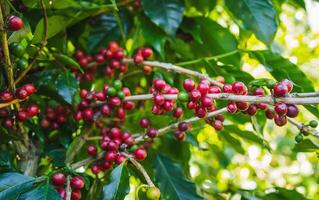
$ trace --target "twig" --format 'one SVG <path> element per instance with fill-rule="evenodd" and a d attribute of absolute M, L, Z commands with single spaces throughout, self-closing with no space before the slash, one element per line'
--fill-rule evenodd
<path fill-rule="evenodd" d="M 141 172 L 141 173 L 145 179 L 147 183 L 150 187 L 155 187 L 155 184 L 154 184 L 149 176 L 143 166 L 132 157 L 129 157 L 130 162 L 135 166 L 137 170 Z"/>
<path fill-rule="evenodd" d="M 302 132 L 308 133 L 319 139 L 319 135 L 318 131 L 314 130 L 316 129 L 311 129 L 307 126 L 302 123 L 295 120 L 291 118 L 287 118 L 290 123 L 294 125 Z"/>
<path fill-rule="evenodd" d="M 92 158 L 94 157 L 89 157 L 83 160 L 79 161 L 75 163 L 70 166 L 71 169 L 77 169 L 83 166 L 91 164 L 91 163 L 96 161 L 104 157 L 104 152 L 99 153 L 96 157 Z"/>
<path fill-rule="evenodd" d="M 0 108 L 8 107 L 8 106 L 21 102 L 27 100 L 25 99 L 21 100 L 19 99 L 15 99 L 11 101 L 6 103 L 0 103 Z"/>
<path fill-rule="evenodd" d="M 43 0 L 40 0 L 43 14 L 43 18 L 44 18 L 43 22 L 44 26 L 43 24 L 44 29 L 43 36 L 41 41 L 39 50 L 38 50 L 29 64 L 24 71 L 22 71 L 20 75 L 18 77 L 14 82 L 16 84 L 20 82 L 25 76 L 33 66 L 36 62 L 37 59 L 40 55 L 46 45 L 47 41 L 48 33 L 48 21 L 46 9 Z"/>
<path fill-rule="evenodd" d="M 71 200 L 72 188 L 71 190 L 70 181 L 70 175 L 67 176 L 67 180 L 66 195 L 66 200 Z"/>
<path fill-rule="evenodd" d="M 290 94 L 290 97 L 319 97 L 319 92 L 310 92 L 306 93 L 294 93 Z"/>

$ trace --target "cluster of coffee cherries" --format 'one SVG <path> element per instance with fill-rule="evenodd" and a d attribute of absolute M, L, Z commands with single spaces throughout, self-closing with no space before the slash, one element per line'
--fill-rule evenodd
<path fill-rule="evenodd" d="M 152 112 L 153 114 L 160 115 L 172 110 L 176 101 L 175 100 L 165 99 L 166 98 L 162 95 L 165 94 L 167 95 L 172 94 L 178 94 L 179 92 L 178 88 L 172 87 L 163 80 L 159 78 L 157 78 L 153 80 L 153 83 L 151 87 L 150 88 L 150 94 L 151 92 L 154 96 L 153 101 Z"/>
<path fill-rule="evenodd" d="M 14 94 L 8 90 L 6 90 L 0 93 L 0 102 L 5 103 L 11 102 L 12 101 L 16 98 L 22 100 L 26 99 L 35 92 L 35 88 L 33 84 L 26 84 L 21 87 L 16 89 L 16 90 L 15 94 Z"/>
<path fill-rule="evenodd" d="M 131 110 L 135 108 L 135 103 L 131 101 L 126 101 L 124 100 L 126 96 L 130 96 L 131 94 L 130 90 L 126 87 L 122 87 L 122 82 L 119 80 L 115 80 L 112 85 L 105 84 L 102 91 L 92 91 L 90 92 L 84 89 L 80 91 L 81 102 L 77 106 L 77 111 L 74 115 L 74 120 L 78 121 L 82 119 L 89 122 L 93 120 L 94 122 L 94 116 L 99 116 L 101 115 L 105 117 L 116 116 L 118 119 L 123 120 L 125 119 L 127 110 Z"/>
<path fill-rule="evenodd" d="M 58 192 L 60 196 L 63 200 L 66 199 L 66 178 L 64 174 L 60 172 L 53 174 L 51 178 L 51 182 L 54 187 Z M 81 176 L 74 176 L 74 177 L 70 179 L 70 185 L 72 189 L 71 198 L 73 200 L 80 200 L 82 197 L 81 190 L 84 188 L 85 184 L 84 178 Z"/>
<path fill-rule="evenodd" d="M 42 128 L 47 129 L 53 129 L 51 130 L 59 129 L 59 127 L 65 123 L 66 123 L 70 114 L 70 110 L 67 109 L 62 106 L 57 106 L 55 107 L 48 107 L 46 108 L 44 114 L 43 112 L 40 118 L 41 118 L 40 124 Z"/>
<path fill-rule="evenodd" d="M 120 128 L 116 127 L 112 127 L 110 128 L 101 128 L 101 132 L 102 138 L 100 141 L 100 147 L 104 153 L 104 157 L 99 161 L 91 166 L 91 170 L 93 174 L 97 174 L 102 171 L 106 171 L 113 168 L 114 164 L 121 164 L 127 158 L 127 154 L 124 153 L 124 150 L 128 149 L 133 152 L 132 155 L 138 160 L 144 160 L 147 155 L 146 149 L 143 147 L 135 147 L 135 141 L 130 133 L 126 131 L 123 132 Z M 95 157 L 99 154 L 98 149 L 95 145 L 91 144 L 87 148 L 87 152 L 90 156 Z"/>
<path fill-rule="evenodd" d="M 21 44 L 17 43 L 13 43 L 11 44 L 10 45 L 10 51 L 14 57 L 15 62 L 18 69 L 25 69 L 28 65 L 28 56 L 26 50 L 26 48 Z"/>
<path fill-rule="evenodd" d="M 9 29 L 9 30 L 13 31 L 17 31 L 23 28 L 24 24 L 22 19 L 20 17 L 14 16 L 9 16 L 7 19 L 7 26 Z"/>

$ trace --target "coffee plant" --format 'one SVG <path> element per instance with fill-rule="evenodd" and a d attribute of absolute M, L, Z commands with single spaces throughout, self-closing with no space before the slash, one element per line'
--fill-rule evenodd
<path fill-rule="evenodd" d="M 267 182 L 266 172 L 254 171 L 255 165 L 242 160 L 263 151 L 269 155 L 281 154 L 277 161 L 274 156 L 272 165 L 290 165 L 279 161 L 284 156 L 303 162 L 307 156 L 301 152 L 318 152 L 319 133 L 317 127 L 319 97 L 316 65 L 308 71 L 296 65 L 296 61 L 283 56 L 288 47 L 277 41 L 279 37 L 285 37 L 285 21 L 290 9 L 305 15 L 306 6 L 304 0 L 197 0 L 109 0 L 0 0 L 1 61 L 0 84 L 0 200 L 63 199 L 67 200 L 92 199 L 151 199 L 191 200 L 204 199 L 298 199 L 318 198 L 318 175 L 308 178 L 299 174 L 297 181 Z M 244 180 L 238 181 L 232 173 L 238 173 L 250 180 L 254 178 L 255 187 L 245 187 Z M 308 54 L 318 54 L 318 49 L 312 43 L 312 52 L 299 52 L 303 58 Z M 267 135 L 280 135 L 283 139 L 274 145 L 274 139 Z M 237 166 L 252 171 L 253 175 L 243 171 L 238 172 Z M 235 157 L 242 154 L 241 161 Z"/>

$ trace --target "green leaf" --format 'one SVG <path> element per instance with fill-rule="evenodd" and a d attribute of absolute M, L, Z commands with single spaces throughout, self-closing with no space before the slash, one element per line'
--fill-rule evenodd
<path fill-rule="evenodd" d="M 124 198 L 129 192 L 129 173 L 125 163 L 122 163 L 122 164 L 118 166 L 114 169 L 113 170 L 110 176 L 110 180 L 108 184 L 103 187 L 103 200 L 119 200 L 124 199 Z"/>
<path fill-rule="evenodd" d="M 48 39 L 54 36 L 60 32 L 60 31 L 65 30 L 67 24 L 66 22 L 66 18 L 63 16 L 57 15 L 53 15 L 55 16 L 48 17 Z M 34 36 L 32 42 L 33 43 L 35 44 L 40 42 L 42 39 L 44 31 L 43 20 L 42 18 L 38 23 L 34 32 Z"/>
<path fill-rule="evenodd" d="M 277 30 L 276 12 L 271 1 L 269 0 L 255 1 L 257 0 L 225 0 L 226 5 L 236 18 L 237 18 L 243 23 L 246 28 L 250 30 L 255 34 L 257 38 L 267 44 L 269 44 L 272 42 Z"/>
<path fill-rule="evenodd" d="M 59 95 L 68 103 L 74 105 L 78 102 L 79 94 L 79 82 L 75 77 L 75 76 L 68 71 L 66 71 L 64 72 L 59 74 L 57 78 L 54 83 L 54 85 Z"/>
<path fill-rule="evenodd" d="M 15 168 L 13 163 L 13 159 L 11 153 L 7 151 L 1 151 L 0 154 L 0 173 L 2 173 L 8 171 L 15 171 Z"/>
<path fill-rule="evenodd" d="M 225 130 L 223 130 L 219 132 L 219 136 L 221 137 L 222 141 L 224 141 L 229 145 L 235 149 L 238 153 L 244 154 L 245 153 L 245 149 L 244 151 L 241 141 L 229 134 L 231 133 L 229 132 L 228 131 L 224 129 Z"/>
<path fill-rule="evenodd" d="M 41 184 L 36 188 L 29 192 L 25 193 L 19 197 L 19 200 L 60 200 L 61 198 L 59 194 L 55 188 L 52 185 L 48 184 Z"/>
<path fill-rule="evenodd" d="M 65 166 L 65 161 L 66 153 L 65 149 L 61 148 L 60 149 L 56 149 L 52 150 L 49 152 L 48 151 L 48 156 L 52 159 L 52 163 L 56 166 L 63 167 L 61 166 Z"/>
<path fill-rule="evenodd" d="M 173 36 L 175 36 L 175 34 L 179 26 L 182 21 L 184 8 L 183 4 L 181 0 L 141 0 L 143 7 L 144 12 L 151 20 L 151 21 L 165 31 L 168 35 Z"/>
<path fill-rule="evenodd" d="M 213 9 L 216 5 L 216 0 L 185 0 L 185 8 L 187 16 L 191 16 L 196 15 L 198 16 L 199 14 L 203 15 L 205 15 L 209 13 L 209 12 L 213 10 Z M 194 8 L 198 13 L 200 14 L 194 12 Z"/>
<path fill-rule="evenodd" d="M 315 152 L 319 150 L 319 145 L 315 143 L 309 139 L 305 139 L 303 140 L 299 143 L 298 143 L 294 146 L 293 151 L 298 152 Z"/>
<path fill-rule="evenodd" d="M 185 178 L 182 172 L 181 166 L 179 164 L 175 163 L 170 159 L 160 154 L 155 155 L 153 163 L 155 172 L 155 179 L 160 189 L 163 199 L 186 200 L 198 200 L 202 198 L 196 194 L 196 188 L 194 184 Z"/>
<path fill-rule="evenodd" d="M 76 67 L 78 69 L 83 73 L 84 73 L 82 68 L 80 67 L 79 63 L 72 58 L 64 54 L 54 54 L 54 57 L 58 60 L 62 62 L 68 66 L 72 67 Z"/>
<path fill-rule="evenodd" d="M 0 174 L 0 199 L 7 200 L 15 199 L 22 193 L 27 191 L 31 189 L 35 180 L 34 178 L 17 173 L 15 173 L 9 172 L 11 173 L 6 173 Z"/>
<path fill-rule="evenodd" d="M 27 20 L 28 19 L 23 18 L 24 25 L 23 28 L 17 31 L 14 31 L 10 36 L 8 40 L 9 45 L 10 44 L 13 43 L 17 42 L 15 43 L 19 43 L 24 39 L 28 39 L 26 38 L 32 37 L 32 33 L 31 30 L 30 25 Z"/>
<path fill-rule="evenodd" d="M 56 0 L 52 1 L 48 0 L 45 0 L 44 2 L 47 8 L 61 9 L 70 8 L 68 7 L 78 8 L 80 7 L 79 3 L 73 0 Z M 22 0 L 25 5 L 29 8 L 40 8 L 39 1 L 37 0 Z"/>
<path fill-rule="evenodd" d="M 216 55 L 230 52 L 236 50 L 237 50 L 237 40 L 228 30 L 209 18 L 198 17 L 200 18 L 195 18 L 196 24 L 199 24 L 200 28 L 200 32 L 201 38 L 203 42 L 206 45 L 201 45 L 202 50 L 206 50 L 208 54 L 212 55 Z M 235 54 L 233 55 L 225 58 L 219 59 L 223 62 L 227 64 L 231 64 L 237 66 L 237 68 L 240 64 L 240 56 L 239 54 Z"/>
<path fill-rule="evenodd" d="M 309 200 L 301 194 L 295 190 L 291 190 L 283 188 L 277 187 L 273 188 L 277 191 L 273 192 L 272 192 L 268 194 L 261 199 L 266 200 L 278 200 L 276 199 L 285 200 Z"/>

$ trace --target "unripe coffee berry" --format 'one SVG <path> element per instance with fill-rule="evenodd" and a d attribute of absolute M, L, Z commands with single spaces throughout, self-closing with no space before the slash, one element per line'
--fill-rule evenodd
<path fill-rule="evenodd" d="M 161 195 L 160 190 L 156 187 L 151 187 L 147 189 L 146 195 L 149 200 L 159 200 Z"/>
<path fill-rule="evenodd" d="M 313 128 L 316 128 L 318 126 L 318 122 L 316 120 L 312 120 L 309 122 L 309 126 Z"/>

